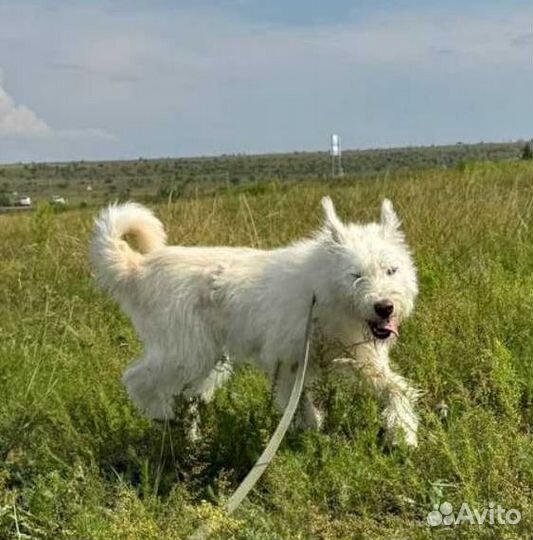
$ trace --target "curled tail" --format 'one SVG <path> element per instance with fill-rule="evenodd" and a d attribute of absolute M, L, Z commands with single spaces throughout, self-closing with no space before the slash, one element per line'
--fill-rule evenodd
<path fill-rule="evenodd" d="M 112 291 L 132 277 L 143 259 L 143 255 L 162 247 L 166 244 L 166 234 L 161 223 L 150 210 L 136 203 L 127 203 L 119 205 L 114 204 L 101 211 L 95 222 L 95 231 L 91 245 L 91 262 L 100 286 Z M 126 235 L 133 241 L 138 250 L 134 250 L 124 238 Z"/>

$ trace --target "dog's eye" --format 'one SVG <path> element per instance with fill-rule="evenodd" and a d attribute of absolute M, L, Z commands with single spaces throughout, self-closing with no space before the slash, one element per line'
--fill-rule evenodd
<path fill-rule="evenodd" d="M 389 267 L 391 268 L 387 269 L 387 275 L 391 276 L 395 274 L 398 270 L 398 267 Z"/>
<path fill-rule="evenodd" d="M 353 280 L 357 280 L 362 278 L 362 274 L 358 273 L 351 273 L 350 275 Z"/>

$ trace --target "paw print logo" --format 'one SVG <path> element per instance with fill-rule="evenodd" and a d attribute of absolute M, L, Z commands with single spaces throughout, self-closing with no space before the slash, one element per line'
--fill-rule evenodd
<path fill-rule="evenodd" d="M 427 514 L 427 521 L 430 526 L 441 526 L 439 525 L 449 526 L 454 523 L 455 519 L 453 512 L 453 507 L 451 503 L 447 502 L 444 502 L 439 505 L 437 504 L 433 505 L 433 510 Z"/>

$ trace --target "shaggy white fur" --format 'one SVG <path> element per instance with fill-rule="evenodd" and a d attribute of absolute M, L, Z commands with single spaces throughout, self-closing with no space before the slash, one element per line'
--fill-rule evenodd
<path fill-rule="evenodd" d="M 417 293 L 416 272 L 397 217 L 389 200 L 383 200 L 380 223 L 363 224 L 341 223 L 330 197 L 321 200 L 325 215 L 323 228 L 313 237 L 283 248 L 271 250 L 224 247 L 168 247 L 162 224 L 148 209 L 133 203 L 111 206 L 100 213 L 90 254 L 98 281 L 111 292 L 131 319 L 144 345 L 144 355 L 124 373 L 123 381 L 134 404 L 149 417 L 160 419 L 173 418 L 175 396 L 200 396 L 207 401 L 232 372 L 228 369 L 220 369 L 219 360 L 227 354 L 233 363 L 252 362 L 276 381 L 277 404 L 284 409 L 290 395 L 296 362 L 301 353 L 307 316 L 312 296 L 316 296 L 315 329 L 332 347 L 323 349 L 312 360 L 300 409 L 300 422 L 306 427 L 320 428 L 321 414 L 312 401 L 311 385 L 324 365 L 355 368 L 386 402 L 384 414 L 385 428 L 394 441 L 402 431 L 408 445 L 416 446 L 417 418 L 413 410 L 417 394 L 402 377 L 391 370 L 388 357 L 389 350 L 398 334 L 400 322 L 411 313 Z M 355 358 L 342 358 L 342 352 L 355 345 Z M 137 250 L 132 250 L 124 235 L 136 239 Z"/>

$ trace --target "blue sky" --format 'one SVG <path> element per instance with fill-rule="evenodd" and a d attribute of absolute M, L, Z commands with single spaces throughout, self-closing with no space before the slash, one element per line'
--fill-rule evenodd
<path fill-rule="evenodd" d="M 326 149 L 331 131 L 341 133 L 344 148 L 359 148 L 464 142 L 515 140 L 533 136 L 533 6 L 524 0 L 424 0 L 359 0 L 244 0 L 120 1 L 0 0 L 0 162 L 84 159 L 110 159 Z"/>

